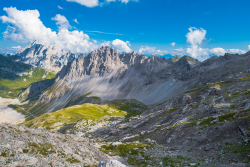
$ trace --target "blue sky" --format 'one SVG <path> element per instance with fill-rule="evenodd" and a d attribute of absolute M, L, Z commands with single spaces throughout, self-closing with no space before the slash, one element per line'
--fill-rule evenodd
<path fill-rule="evenodd" d="M 187 54 L 196 58 L 202 59 L 206 58 L 209 54 L 223 54 L 224 52 L 243 53 L 250 49 L 250 33 L 249 12 L 250 0 L 240 0 L 236 1 L 228 0 L 139 0 L 54 0 L 9 0 L 1 2 L 0 7 L 0 52 L 13 52 L 19 50 L 29 44 L 36 39 L 42 42 L 50 44 L 56 44 L 64 49 L 76 52 L 83 52 L 87 53 L 103 45 L 108 45 L 117 49 L 121 52 L 129 52 L 133 50 L 143 54 L 157 54 L 161 55 L 168 54 Z M 25 32 L 26 26 L 32 26 L 36 21 L 40 26 L 36 28 L 42 30 L 37 32 L 29 30 L 30 33 Z M 70 44 L 66 44 L 70 36 L 73 40 L 75 36 L 80 38 Z M 46 28 L 51 28 L 49 33 L 43 36 L 39 35 Z M 49 38 L 56 33 L 57 37 Z M 31 19 L 27 23 L 22 24 L 28 20 Z M 37 12 L 27 12 L 27 10 L 32 11 Z M 18 17 L 23 14 L 23 18 Z M 171 45 L 174 41 L 175 45 Z M 37 17 L 30 16 L 34 15 Z"/>

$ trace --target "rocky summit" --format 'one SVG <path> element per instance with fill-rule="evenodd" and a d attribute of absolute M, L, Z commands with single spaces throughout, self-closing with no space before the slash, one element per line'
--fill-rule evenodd
<path fill-rule="evenodd" d="M 63 66 L 67 64 L 71 59 L 75 58 L 75 54 L 71 52 L 67 52 L 55 45 L 53 45 L 49 46 L 38 41 L 34 41 L 34 42 L 21 50 L 17 55 L 17 61 L 34 66 L 57 72 L 61 70 Z"/>

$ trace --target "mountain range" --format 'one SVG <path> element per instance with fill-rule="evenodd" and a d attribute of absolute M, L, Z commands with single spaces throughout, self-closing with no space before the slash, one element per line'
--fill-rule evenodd
<path fill-rule="evenodd" d="M 223 56 L 214 56 L 202 62 L 188 56 L 176 56 L 170 59 L 156 56 L 148 57 L 135 52 L 119 54 L 115 48 L 104 46 L 97 50 L 93 51 L 86 56 L 82 54 L 78 56 L 67 57 L 67 61 L 55 75 L 47 75 L 45 79 L 36 80 L 24 89 L 20 90 L 19 99 L 25 103 L 8 106 L 25 116 L 25 121 L 20 124 L 27 126 L 20 129 L 18 126 L 4 125 L 0 127 L 3 135 L 14 134 L 11 141 L 18 140 L 14 137 L 19 133 L 23 142 L 21 146 L 28 156 L 36 159 L 35 164 L 46 164 L 45 160 L 37 156 L 43 147 L 46 148 L 47 161 L 57 166 L 63 160 L 65 164 L 80 165 L 84 164 L 97 165 L 98 161 L 112 159 L 117 160 L 129 166 L 249 166 L 250 116 L 250 52 L 241 55 L 227 53 Z M 32 64 L 41 54 L 40 50 L 45 46 L 37 43 L 29 46 L 18 54 L 18 69 L 25 71 L 31 67 L 20 63 L 23 62 L 39 67 L 39 62 L 44 62 L 48 56 L 53 56 L 50 45 L 44 53 L 45 59 L 40 59 L 38 63 Z M 78 142 L 83 140 L 90 146 L 93 152 L 84 150 L 77 151 L 75 146 L 80 147 Z M 73 152 L 61 148 L 55 141 L 64 144 L 68 144 Z M 15 148 L 11 146 L 8 151 L 0 146 L 0 151 L 11 155 L 10 150 L 13 152 Z M 85 138 L 91 139 L 101 152 L 97 151 Z M 24 142 L 29 139 L 30 132 L 32 132 L 32 143 Z M 9 141 L 3 138 L 5 145 L 14 145 Z M 58 52 L 57 57 L 63 57 L 64 51 Z M 8 156 L 11 163 L 15 161 L 15 157 Z M 33 73 L 39 73 L 40 68 L 36 69 Z M 48 129 L 37 131 L 33 128 Z M 11 69 L 14 65 L 2 68 Z M 101 156 L 94 156 L 93 151 Z M 4 166 L 7 160 L 1 161 Z M 7 59 L 13 64 L 17 62 Z M 22 156 L 22 153 L 18 152 L 18 157 Z M 46 67 L 51 70 L 51 64 Z M 94 163 L 89 163 L 91 157 Z M 53 161 L 52 156 L 58 158 Z M 54 152 L 61 153 L 55 156 Z M 102 161 L 99 166 L 106 163 Z M 86 156 L 85 151 L 91 156 Z M 51 137 L 56 136 L 58 140 Z M 74 137 L 77 141 L 72 141 Z M 68 140 L 72 140 L 71 145 Z M 1 58 L 6 61 L 5 57 Z"/>

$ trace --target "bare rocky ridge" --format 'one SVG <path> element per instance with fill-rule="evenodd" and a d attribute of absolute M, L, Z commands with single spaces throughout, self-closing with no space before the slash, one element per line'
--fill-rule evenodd
<path fill-rule="evenodd" d="M 52 70 L 57 72 L 61 70 L 64 65 L 67 65 L 70 60 L 75 58 L 75 54 L 71 52 L 67 52 L 58 47 L 59 46 L 53 45 L 49 46 L 39 42 L 40 41 L 36 41 L 24 48 L 17 54 L 18 60 L 19 61 L 23 63 L 42 68 L 49 70 Z"/>

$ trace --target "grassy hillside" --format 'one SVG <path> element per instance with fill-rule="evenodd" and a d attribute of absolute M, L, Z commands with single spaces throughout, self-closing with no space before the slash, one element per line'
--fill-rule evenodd
<path fill-rule="evenodd" d="M 47 71 L 41 68 L 33 68 L 32 66 L 25 64 L 16 62 L 10 57 L 0 55 L 0 97 L 9 98 L 15 98 L 33 82 L 37 82 L 42 80 L 51 79 L 55 77 L 56 73 L 54 72 Z"/>
<path fill-rule="evenodd" d="M 175 56 L 169 59 L 173 62 L 177 62 L 181 57 L 177 55 Z"/>
<path fill-rule="evenodd" d="M 117 117 L 124 117 L 127 113 L 127 112 L 116 109 L 112 107 L 110 107 L 106 105 L 99 105 L 86 103 L 82 105 L 73 106 L 68 108 L 65 108 L 56 112 L 44 114 L 36 118 L 31 120 L 24 123 L 24 125 L 31 127 L 42 127 L 44 128 L 53 130 L 54 129 L 58 129 L 63 126 L 71 123 L 75 123 L 82 120 L 93 121 L 103 120 L 104 118 Z"/>
<path fill-rule="evenodd" d="M 128 115 L 127 113 L 126 118 L 129 118 L 130 117 L 139 115 L 145 111 L 149 109 L 148 106 L 147 106 L 144 104 L 135 99 L 115 99 L 117 100 L 110 101 L 108 104 L 108 106 L 116 108 L 120 110 L 122 110 L 128 112 Z"/>

